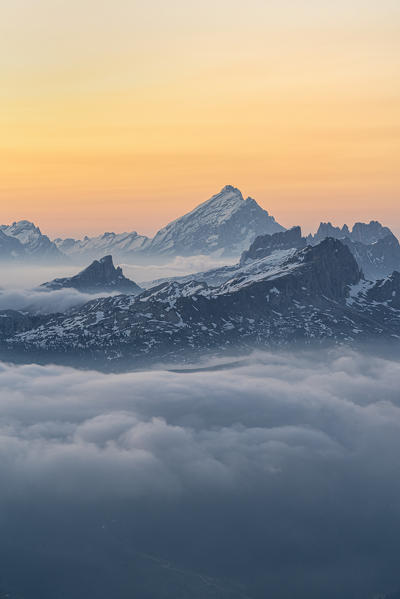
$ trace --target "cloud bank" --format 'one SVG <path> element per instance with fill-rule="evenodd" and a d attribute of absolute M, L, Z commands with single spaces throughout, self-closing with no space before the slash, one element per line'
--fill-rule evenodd
<path fill-rule="evenodd" d="M 0 290 L 0 310 L 4 310 L 9 309 L 25 311 L 36 314 L 47 314 L 59 312 L 65 312 L 74 307 L 79 306 L 98 297 L 103 297 L 107 295 L 115 295 L 115 293 L 111 294 L 104 293 L 96 294 L 91 294 L 83 293 L 71 288 L 50 291 L 42 291 L 34 289 L 14 289 Z"/>
<path fill-rule="evenodd" d="M 351 352 L 342 355 L 337 351 L 327 354 L 255 354 L 241 367 L 215 372 L 180 373 L 163 371 L 107 375 L 58 367 L 0 365 L 0 479 L 3 485 L 0 500 L 3 541 L 0 553 L 0 572 L 8 589 L 16 589 L 24 597 L 55 597 L 61 587 L 76 596 L 106 597 L 112 586 L 115 597 L 131 597 L 134 587 L 125 560 L 130 549 L 160 556 L 184 569 L 195 570 L 243 585 L 246 597 L 372 598 L 376 593 L 400 588 L 397 564 L 397 550 L 400 531 L 400 482 L 398 460 L 400 453 L 400 363 Z M 81 570 L 89 580 L 91 564 L 106 558 L 107 569 L 96 574 L 86 595 L 56 572 L 61 560 L 75 581 Z M 49 562 L 54 566 L 45 588 L 40 584 Z"/>

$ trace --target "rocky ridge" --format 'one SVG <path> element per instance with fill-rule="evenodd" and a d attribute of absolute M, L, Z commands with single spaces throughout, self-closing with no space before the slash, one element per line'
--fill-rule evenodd
<path fill-rule="evenodd" d="M 121 293 L 131 293 L 138 294 L 142 289 L 134 282 L 125 277 L 120 267 L 115 268 L 113 262 L 112 255 L 107 255 L 99 260 L 95 260 L 86 268 L 74 276 L 65 278 L 58 278 L 42 284 L 41 288 L 45 290 L 56 290 L 64 288 L 73 288 L 85 293 L 94 293 L 115 291 Z"/>
<path fill-rule="evenodd" d="M 50 317 L 46 324 L 9 337 L 3 344 L 7 352 L 24 354 L 44 360 L 49 359 L 114 369 L 132 368 L 162 360 L 184 361 L 191 355 L 212 351 L 222 352 L 260 347 L 320 344 L 358 344 L 378 340 L 400 344 L 400 310 L 397 303 L 400 292 L 400 275 L 396 273 L 386 281 L 370 282 L 365 280 L 356 261 L 348 248 L 339 240 L 328 238 L 319 244 L 298 250 L 278 250 L 265 259 L 264 268 L 255 273 L 247 270 L 216 287 L 194 280 L 186 282 L 168 281 L 134 296 L 125 295 L 96 299 L 66 315 Z"/>

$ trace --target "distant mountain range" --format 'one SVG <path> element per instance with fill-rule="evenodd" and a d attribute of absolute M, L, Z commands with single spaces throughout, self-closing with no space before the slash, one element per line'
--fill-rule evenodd
<path fill-rule="evenodd" d="M 396 271 L 386 278 L 376 281 L 366 280 L 347 244 L 331 236 L 314 245 L 304 245 L 299 229 L 260 238 L 253 243 L 237 265 L 196 274 L 179 281 L 168 280 L 134 295 L 121 295 L 93 300 L 65 314 L 50 315 L 30 322 L 28 316 L 9 310 L 0 314 L 1 358 L 48 361 L 110 369 L 128 369 L 159 361 L 185 361 L 206 352 L 248 351 L 252 348 L 342 344 L 353 345 L 388 343 L 400 348 L 400 273 Z"/>
<path fill-rule="evenodd" d="M 286 230 L 251 198 L 244 199 L 240 191 L 232 186 L 225 186 L 220 192 L 188 213 L 159 230 L 152 239 L 139 234 L 135 231 L 117 234 L 110 232 L 91 238 L 87 236 L 80 240 L 71 238 L 51 240 L 32 223 L 25 221 L 0 226 L 0 259 L 9 261 L 54 262 L 66 261 L 81 264 L 110 255 L 120 262 L 141 262 L 164 261 L 176 256 L 210 255 L 216 257 L 239 257 L 256 239 L 264 248 L 265 239 L 260 242 L 262 236 L 278 234 L 271 243 L 276 244 Z M 366 277 L 372 279 L 383 277 L 400 267 L 400 243 L 390 229 L 376 221 L 368 223 L 356 223 L 351 230 L 345 224 L 341 229 L 329 223 L 321 223 L 316 233 L 305 238 L 300 238 L 291 246 L 298 248 L 316 244 L 328 237 L 339 239 L 348 246 Z M 283 237 L 283 243 L 288 243 L 288 238 Z M 257 248 L 251 247 L 249 251 L 254 252 Z"/>
<path fill-rule="evenodd" d="M 202 254 L 212 254 L 220 256 L 239 255 L 258 234 L 285 230 L 274 219 L 251 198 L 244 199 L 240 191 L 232 186 L 226 186 L 220 192 L 185 215 L 172 222 L 157 232 L 152 240 L 135 232 L 118 234 L 108 233 L 92 238 L 86 237 L 82 240 L 66 239 L 56 239 L 55 243 L 60 251 L 72 257 L 83 256 L 94 258 L 106 252 L 111 253 L 116 257 L 126 259 L 151 257 L 186 256 Z"/>
<path fill-rule="evenodd" d="M 59 238 L 53 240 L 60 252 L 72 258 L 98 259 L 101 256 L 108 253 L 113 255 L 117 258 L 119 257 L 126 258 L 131 256 L 136 252 L 142 251 L 148 244 L 150 238 L 140 235 L 135 231 L 128 233 L 122 233 L 118 234 L 111 232 L 107 232 L 99 236 L 90 238 L 86 236 L 81 240 L 76 240 L 72 238 L 63 239 Z"/>
<path fill-rule="evenodd" d="M 80 240 L 69 238 L 64 239 L 58 238 L 51 242 L 47 236 L 41 234 L 40 229 L 28 221 L 23 221 L 0 227 L 4 234 L 19 241 L 19 253 L 15 247 L 3 252 L 0 244 L 0 256 L 7 259 L 16 258 L 18 253 L 40 260 L 67 258 L 80 262 L 92 259 L 98 259 L 106 254 L 112 254 L 116 260 L 142 260 L 175 256 L 189 256 L 201 254 L 220 256 L 238 256 L 257 235 L 285 230 L 281 225 L 251 198 L 244 199 L 240 191 L 232 186 L 226 186 L 220 192 L 187 214 L 170 223 L 156 234 L 153 239 L 140 235 L 135 231 L 118 234 L 111 232 L 92 238 L 86 236 Z"/>

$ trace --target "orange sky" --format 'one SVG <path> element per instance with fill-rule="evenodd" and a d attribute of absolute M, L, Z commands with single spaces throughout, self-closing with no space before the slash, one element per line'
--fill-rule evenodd
<path fill-rule="evenodd" d="M 328 0 L 202 0 L 153 0 L 145 3 L 132 0 L 14 0 L 3 5 L 0 23 L 0 222 L 5 223 L 22 218 L 34 219 L 47 234 L 75 235 L 135 229 L 148 234 L 208 198 L 226 184 L 233 184 L 254 198 L 284 225 L 302 224 L 307 232 L 323 219 L 339 223 L 377 218 L 400 232 L 399 192 L 400 188 L 400 2 L 393 0 Z"/>

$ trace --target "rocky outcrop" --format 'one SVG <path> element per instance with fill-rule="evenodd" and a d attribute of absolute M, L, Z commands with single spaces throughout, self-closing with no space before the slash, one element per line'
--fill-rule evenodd
<path fill-rule="evenodd" d="M 333 237 L 339 239 L 347 238 L 355 242 L 360 242 L 366 245 L 372 244 L 392 233 L 390 229 L 377 221 L 371 221 L 368 223 L 356 222 L 351 231 L 345 223 L 342 228 L 335 226 L 330 222 L 321 222 L 315 236 L 311 235 L 306 239 L 311 243 L 318 243 L 327 237 Z"/>
<path fill-rule="evenodd" d="M 306 247 L 306 240 L 302 237 L 301 228 L 297 226 L 285 231 L 256 237 L 249 249 L 243 252 L 239 263 L 242 265 L 251 260 L 255 260 L 266 257 L 276 250 L 282 250 L 294 248 L 299 249 Z"/>
<path fill-rule="evenodd" d="M 351 234 L 351 239 L 356 242 L 360 242 L 366 244 L 366 245 L 373 244 L 387 236 L 387 235 L 392 234 L 391 230 L 387 227 L 382 225 L 377 221 L 370 221 L 370 223 L 364 223 L 358 222 L 354 224 Z"/>
<path fill-rule="evenodd" d="M 86 268 L 73 277 L 65 278 L 59 278 L 41 285 L 41 288 L 48 290 L 53 290 L 65 288 L 73 288 L 86 293 L 94 293 L 116 291 L 122 293 L 126 293 L 135 294 L 140 292 L 141 288 L 134 282 L 125 277 L 120 267 L 115 268 L 113 262 L 112 256 L 108 255 L 99 260 L 95 260 Z"/>
<path fill-rule="evenodd" d="M 329 237 L 316 246 L 308 246 L 302 253 L 305 264 L 309 264 L 311 268 L 312 276 L 310 280 L 310 284 L 313 288 L 315 294 L 325 296 L 337 300 L 343 300 L 347 297 L 349 286 L 357 284 L 363 277 L 362 273 L 357 262 L 348 247 L 338 240 Z M 298 255 L 292 259 L 298 259 Z"/>

